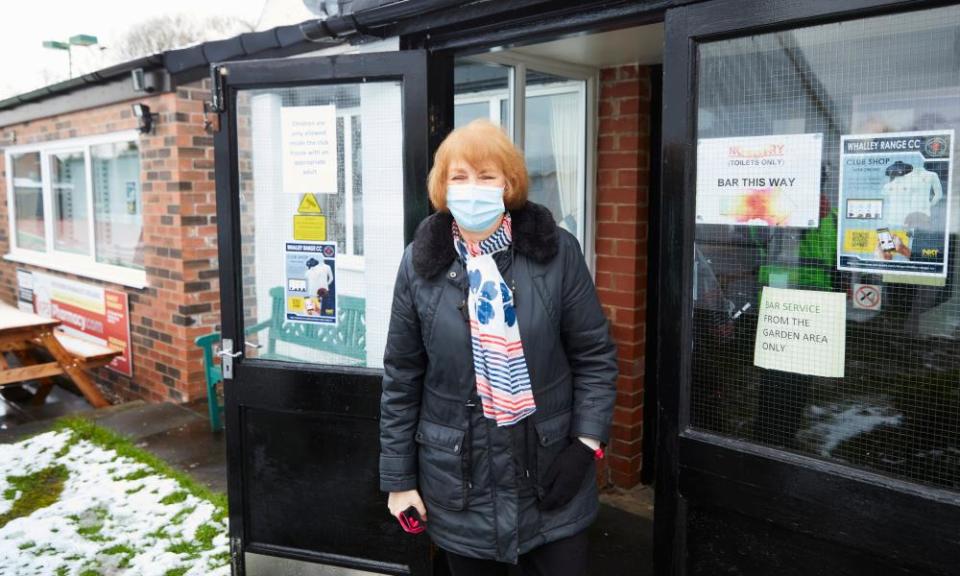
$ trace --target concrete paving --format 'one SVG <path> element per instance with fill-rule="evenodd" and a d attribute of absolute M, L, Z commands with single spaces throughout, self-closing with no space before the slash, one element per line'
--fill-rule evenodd
<path fill-rule="evenodd" d="M 24 402 L 0 398 L 0 443 L 14 442 L 28 435 L 48 430 L 55 418 L 66 414 L 81 413 L 103 426 L 131 439 L 137 446 L 152 453 L 174 467 L 184 471 L 212 490 L 226 493 L 226 457 L 225 434 L 210 432 L 205 402 L 182 405 L 163 403 L 132 402 L 95 410 L 80 396 L 57 385 L 51 392 L 43 406 L 36 407 Z M 611 491 L 602 495 L 600 515 L 590 530 L 590 575 L 631 576 L 653 575 L 652 556 L 652 489 L 641 486 L 629 491 Z M 250 558 L 248 573 L 252 576 L 317 575 L 335 574 L 343 576 L 351 572 L 297 562 L 282 561 L 268 557 Z"/>

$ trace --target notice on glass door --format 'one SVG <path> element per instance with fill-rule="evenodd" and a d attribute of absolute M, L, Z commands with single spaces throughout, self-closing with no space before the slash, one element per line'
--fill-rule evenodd
<path fill-rule="evenodd" d="M 699 139 L 697 153 L 697 175 L 696 224 L 718 224 L 781 227 L 815 228 L 819 222 L 821 174 L 822 134 L 801 134 Z"/>
<path fill-rule="evenodd" d="M 337 167 L 338 163 L 337 150 L 336 109 L 334 105 L 320 106 L 288 106 L 281 108 L 283 192 L 294 194 L 310 194 L 314 193 L 337 194 Z"/>
<path fill-rule="evenodd" d="M 840 180 L 838 235 L 838 269 L 843 270 L 887 274 L 891 273 L 916 276 L 945 277 L 947 273 L 954 131 L 950 130 L 846 135 L 841 137 Z"/>
<path fill-rule="evenodd" d="M 801 374 L 829 377 L 843 377 L 845 361 L 846 293 L 773 288 L 766 286 L 762 291 L 755 343 L 754 366 Z"/>
<path fill-rule="evenodd" d="M 337 324 L 336 269 L 336 244 L 332 242 L 286 242 L 285 247 L 285 316 L 288 321 L 306 323 Z"/>

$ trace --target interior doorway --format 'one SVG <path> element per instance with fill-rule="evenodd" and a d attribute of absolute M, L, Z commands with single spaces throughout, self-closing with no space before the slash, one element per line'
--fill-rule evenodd
<path fill-rule="evenodd" d="M 591 574 L 652 574 L 652 543 L 653 491 L 657 385 L 652 334 L 656 334 L 656 291 L 657 253 L 660 164 L 660 136 L 663 23 L 600 32 L 576 35 L 518 46 L 492 48 L 485 52 L 462 55 L 454 61 L 454 128 L 484 117 L 504 127 L 525 154 L 530 178 L 530 199 L 549 208 L 559 224 L 579 239 L 618 346 L 620 370 L 618 397 L 608 455 L 596 478 L 602 489 L 602 512 L 591 532 Z"/>

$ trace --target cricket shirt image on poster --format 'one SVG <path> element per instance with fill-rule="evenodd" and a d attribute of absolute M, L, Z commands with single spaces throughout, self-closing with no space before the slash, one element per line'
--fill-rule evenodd
<path fill-rule="evenodd" d="M 707 138 L 698 140 L 697 160 L 696 224 L 716 224 L 783 227 L 816 228 L 819 222 L 821 183 L 822 133 L 720 138 Z"/>
<path fill-rule="evenodd" d="M 841 159 L 838 236 L 838 266 L 840 270 L 874 273 L 894 273 L 926 276 L 945 277 L 947 272 L 954 130 L 847 135 L 841 136 Z"/>
<path fill-rule="evenodd" d="M 285 316 L 288 321 L 308 323 L 337 324 L 336 273 L 336 244 L 332 242 L 286 242 L 285 247 Z"/>

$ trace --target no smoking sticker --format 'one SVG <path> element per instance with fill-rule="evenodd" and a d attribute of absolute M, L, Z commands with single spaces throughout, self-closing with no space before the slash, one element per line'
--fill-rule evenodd
<path fill-rule="evenodd" d="M 861 284 L 853 284 L 853 304 L 854 308 L 869 310 L 880 310 L 882 304 L 881 291 L 881 287 L 877 285 Z"/>

